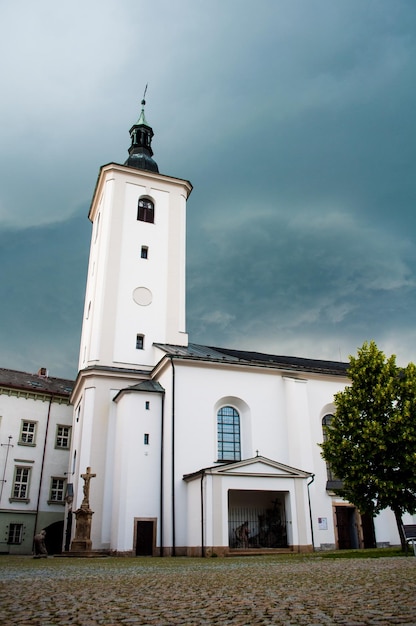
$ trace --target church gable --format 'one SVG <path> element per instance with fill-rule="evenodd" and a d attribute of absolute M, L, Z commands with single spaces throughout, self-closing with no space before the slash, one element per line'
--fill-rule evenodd
<path fill-rule="evenodd" d="M 273 460 L 258 456 L 254 458 L 231 464 L 213 473 L 235 475 L 241 474 L 246 475 L 262 475 L 292 478 L 305 478 L 311 475 L 310 473 L 288 466 Z"/>
<path fill-rule="evenodd" d="M 309 472 L 300 470 L 261 456 L 256 457 L 238 462 L 220 466 L 202 469 L 195 473 L 183 476 L 184 480 L 188 481 L 205 474 L 225 476 L 248 476 L 286 478 L 299 478 L 303 479 L 313 475 Z"/>

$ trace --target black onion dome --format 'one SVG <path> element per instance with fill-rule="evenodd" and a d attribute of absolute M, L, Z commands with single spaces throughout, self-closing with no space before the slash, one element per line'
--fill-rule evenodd
<path fill-rule="evenodd" d="M 128 151 L 129 152 L 129 156 L 124 165 L 138 169 L 156 172 L 159 172 L 157 164 L 152 157 L 153 155 L 153 151 L 151 145 L 152 138 L 154 134 L 152 129 L 148 124 L 145 118 L 144 110 L 145 100 L 141 100 L 142 108 L 138 121 L 130 128 L 131 145 Z"/>

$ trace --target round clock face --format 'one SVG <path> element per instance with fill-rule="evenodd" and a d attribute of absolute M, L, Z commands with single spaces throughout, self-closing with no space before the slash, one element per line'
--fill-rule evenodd
<path fill-rule="evenodd" d="M 145 287 L 137 287 L 133 292 L 133 299 L 138 305 L 143 306 L 147 306 L 151 304 L 152 300 L 152 292 Z"/>

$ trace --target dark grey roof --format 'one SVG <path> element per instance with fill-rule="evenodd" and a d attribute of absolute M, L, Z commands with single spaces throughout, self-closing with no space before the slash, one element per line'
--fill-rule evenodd
<path fill-rule="evenodd" d="M 165 391 L 162 385 L 158 381 L 150 380 L 144 380 L 134 385 L 121 389 L 115 396 L 113 400 L 116 401 L 125 393 L 132 392 L 143 392 L 164 393 Z"/>
<path fill-rule="evenodd" d="M 191 343 L 187 347 L 168 344 L 154 344 L 159 348 L 171 356 L 181 359 L 199 360 L 215 362 L 221 362 L 248 365 L 300 372 L 309 372 L 335 375 L 346 376 L 349 363 L 344 362 L 321 360 L 297 357 L 274 355 L 257 352 L 239 350 L 215 347 Z"/>
<path fill-rule="evenodd" d="M 127 387 L 122 391 L 133 391 L 154 392 L 163 393 L 164 389 L 161 384 L 157 381 L 151 380 L 146 380 L 132 386 Z"/>
<path fill-rule="evenodd" d="M 2 368 L 0 368 L 0 387 L 19 391 L 45 394 L 69 398 L 74 385 L 74 381 L 65 379 L 51 377 L 39 373 L 35 374 L 18 371 Z"/>

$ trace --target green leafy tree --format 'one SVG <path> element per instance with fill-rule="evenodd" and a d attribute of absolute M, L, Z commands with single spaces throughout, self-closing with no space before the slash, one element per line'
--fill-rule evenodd
<path fill-rule="evenodd" d="M 397 367 L 394 355 L 387 359 L 374 342 L 366 343 L 358 351 L 358 357 L 350 357 L 348 372 L 351 383 L 345 390 L 335 395 L 336 411 L 330 425 L 326 429 L 326 439 L 322 445 L 322 455 L 334 473 L 342 481 L 343 487 L 336 492 L 364 512 L 373 516 L 389 506 L 394 513 L 398 527 L 402 548 L 406 547 L 401 520 L 404 512 L 416 513 L 416 366 L 411 362 L 404 368 Z"/>

